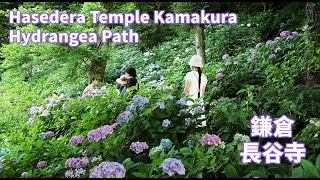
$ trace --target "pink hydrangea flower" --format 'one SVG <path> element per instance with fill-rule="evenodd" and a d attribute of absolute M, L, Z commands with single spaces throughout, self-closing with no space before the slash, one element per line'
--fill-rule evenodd
<path fill-rule="evenodd" d="M 222 57 L 223 60 L 228 59 L 230 57 L 229 54 L 224 54 Z"/>
<path fill-rule="evenodd" d="M 282 31 L 280 34 L 281 37 L 286 37 L 290 35 L 290 31 Z"/>
<path fill-rule="evenodd" d="M 206 135 L 205 135 L 199 140 L 202 145 L 206 145 L 204 144 L 211 145 L 216 145 L 216 146 L 220 144 L 221 142 L 221 138 L 220 140 L 219 136 L 212 134 L 213 135 L 209 134 L 208 134 Z"/>
<path fill-rule="evenodd" d="M 215 77 L 217 78 L 215 79 L 219 79 L 223 77 L 224 76 L 223 73 L 219 72 L 220 73 L 217 73 Z"/>
<path fill-rule="evenodd" d="M 149 148 L 147 144 L 145 143 L 147 142 L 142 142 L 136 141 L 138 142 L 132 142 L 130 146 L 130 150 L 131 150 L 137 154 L 138 154 L 144 151 L 144 150 Z"/>
<path fill-rule="evenodd" d="M 76 146 L 83 143 L 85 138 L 83 137 L 85 136 L 79 135 L 78 136 L 74 136 L 70 139 L 69 144 L 73 146 Z"/>

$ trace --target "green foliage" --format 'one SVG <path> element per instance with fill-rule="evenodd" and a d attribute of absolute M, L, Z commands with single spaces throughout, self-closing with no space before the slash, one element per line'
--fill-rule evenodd
<path fill-rule="evenodd" d="M 72 49 L 66 45 L 33 44 L 23 47 L 16 44 L 2 44 L 1 51 L 2 58 L 0 88 L 0 162 L 4 168 L 1 172 L 0 177 L 21 177 L 22 172 L 28 172 L 27 177 L 65 177 L 65 172 L 70 169 L 64 166 L 68 158 L 84 158 L 83 152 L 87 149 L 91 151 L 86 157 L 90 162 L 81 178 L 89 177 L 90 169 L 106 161 L 122 163 L 126 170 L 126 178 L 159 178 L 178 177 L 203 178 L 262 177 L 266 178 L 287 177 L 318 178 L 320 173 L 319 136 L 319 126 L 318 111 L 320 107 L 319 99 L 315 98 L 320 92 L 319 86 L 307 86 L 305 80 L 305 74 L 318 72 L 319 68 L 319 49 L 314 52 L 315 46 L 309 31 L 301 31 L 305 21 L 303 3 L 275 3 L 275 7 L 266 8 L 266 12 L 260 12 L 264 4 L 256 3 L 249 7 L 245 4 L 237 3 L 172 3 L 162 2 L 152 3 L 112 2 L 60 3 L 40 3 L 4 4 L 0 12 L 1 18 L 5 17 L 8 8 L 18 7 L 22 12 L 51 12 L 56 8 L 68 12 L 85 12 L 88 19 L 85 25 L 15 25 L 27 33 L 41 27 L 44 31 L 87 32 L 98 31 L 102 29 L 123 30 L 121 25 L 92 26 L 88 10 L 100 10 L 106 12 L 131 12 L 136 9 L 152 14 L 155 9 L 163 9 L 174 12 L 193 12 L 203 8 L 209 11 L 236 11 L 239 16 L 237 25 L 209 25 L 205 27 L 205 38 L 206 54 L 208 61 L 203 70 L 208 79 L 204 101 L 206 110 L 204 114 L 208 126 L 201 128 L 197 127 L 201 120 L 190 112 L 199 105 L 199 100 L 191 107 L 177 104 L 178 100 L 183 98 L 184 76 L 191 69 L 187 64 L 191 56 L 197 53 L 194 47 L 194 28 L 189 25 L 142 25 L 131 25 L 141 36 L 139 45 L 111 45 L 105 48 L 93 45 L 84 44 Z M 268 114 L 276 118 L 284 113 L 296 121 L 293 140 L 305 143 L 307 150 L 306 158 L 298 165 L 293 165 L 286 160 L 281 165 L 255 164 L 243 165 L 239 155 L 242 150 L 243 142 L 251 138 L 246 136 L 250 128 L 249 119 L 256 114 Z M 148 99 L 148 103 L 141 107 L 137 106 L 126 123 L 116 124 L 121 113 L 125 112 L 129 105 L 136 104 L 136 96 L 118 94 L 114 82 L 123 72 L 126 67 L 135 67 L 138 75 L 139 88 L 138 94 Z M 99 96 L 84 98 L 80 97 L 87 84 L 87 74 L 90 68 L 97 69 L 102 68 L 99 62 L 107 62 L 102 81 L 97 86 L 106 88 L 106 92 Z M 186 173 L 170 176 L 164 173 L 161 166 L 166 158 L 175 158 L 182 161 Z M 105 125 L 117 125 L 112 132 L 98 142 L 89 142 L 88 133 Z M 284 30 L 299 31 L 299 36 L 289 40 L 283 37 L 274 45 L 266 45 L 264 41 L 275 38 Z M 215 134 L 221 138 L 219 145 L 201 144 L 200 139 L 207 134 Z M 137 141 L 146 142 L 149 147 L 138 155 L 130 149 L 131 143 Z M 76 146 L 70 146 L 69 141 L 75 135 L 84 135 L 84 142 Z M 172 147 L 165 149 L 161 144 L 161 139 L 169 139 L 172 143 Z M 49 165 L 42 169 L 36 167 L 39 161 L 46 161 Z M 43 134 L 48 131 L 54 132 L 54 137 L 45 139 Z M 171 123 L 166 127 L 161 126 L 164 119 L 169 119 Z M 32 113 L 36 107 L 44 108 L 42 113 Z M 157 106 L 158 101 L 165 104 L 164 109 Z M 257 43 L 264 43 L 260 48 L 255 47 Z M 229 58 L 221 58 L 226 54 L 230 54 Z M 101 160 L 92 161 L 101 155 Z M 270 58 L 270 54 L 275 54 L 276 58 Z M 280 52 L 275 52 L 276 48 L 281 48 Z M 278 6 L 282 7 L 275 12 Z M 217 76 L 222 73 L 222 77 Z"/>

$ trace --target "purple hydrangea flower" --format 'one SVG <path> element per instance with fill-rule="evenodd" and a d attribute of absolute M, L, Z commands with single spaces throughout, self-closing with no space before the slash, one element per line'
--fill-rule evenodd
<path fill-rule="evenodd" d="M 161 169 L 162 167 L 163 172 L 169 175 L 169 176 L 173 176 L 176 172 L 177 173 L 180 175 L 185 175 L 185 168 L 181 161 L 177 159 L 173 158 L 168 158 L 164 160 L 160 167 Z"/>
<path fill-rule="evenodd" d="M 281 52 L 282 49 L 279 47 L 278 46 L 275 50 L 275 53 L 277 53 Z"/>
<path fill-rule="evenodd" d="M 280 37 L 276 37 L 274 40 L 275 43 L 279 41 L 281 38 Z"/>
<path fill-rule="evenodd" d="M 132 113 L 129 111 L 124 111 L 123 113 L 119 114 L 118 118 L 117 119 L 117 123 L 122 124 L 123 124 L 129 121 L 132 117 Z"/>
<path fill-rule="evenodd" d="M 72 170 L 67 170 L 65 173 L 65 178 L 74 178 L 75 176 Z"/>
<path fill-rule="evenodd" d="M 92 151 L 89 149 L 85 149 L 82 154 L 84 156 L 90 155 L 88 154 Z"/>
<path fill-rule="evenodd" d="M 110 126 L 111 125 L 105 125 L 99 128 L 97 130 L 99 129 L 100 133 L 101 131 L 102 137 L 103 138 L 104 138 L 108 135 L 113 133 L 114 128 L 117 128 L 115 127 L 119 124 L 115 123 L 114 124 Z"/>
<path fill-rule="evenodd" d="M 65 167 L 68 168 L 83 168 L 87 166 L 89 162 L 88 158 L 81 158 L 83 159 L 77 158 L 69 158 L 65 163 Z"/>
<path fill-rule="evenodd" d="M 200 114 L 204 113 L 204 109 L 200 106 L 196 107 L 194 109 L 194 114 Z"/>
<path fill-rule="evenodd" d="M 45 161 L 40 161 L 39 163 L 38 161 L 37 168 L 42 168 L 47 166 L 47 162 Z"/>
<path fill-rule="evenodd" d="M 269 40 L 265 43 L 268 45 L 273 45 L 275 43 L 271 40 Z"/>
<path fill-rule="evenodd" d="M 269 59 L 273 59 L 277 57 L 276 56 L 275 54 L 271 54 L 270 56 L 269 54 Z"/>
<path fill-rule="evenodd" d="M 290 40 L 294 38 L 292 37 L 294 36 L 288 35 L 286 39 L 286 40 Z"/>
<path fill-rule="evenodd" d="M 215 77 L 217 78 L 215 79 L 219 79 L 223 77 L 224 76 L 223 73 L 219 72 L 220 73 L 217 73 Z"/>
<path fill-rule="evenodd" d="M 211 135 L 212 134 L 209 134 L 205 135 L 199 140 L 202 145 L 206 145 L 205 144 L 209 145 L 213 145 L 213 144 L 217 146 L 218 145 L 221 143 L 221 138 L 220 140 L 219 136 L 213 134 Z"/>
<path fill-rule="evenodd" d="M 163 119 L 162 126 L 164 127 L 168 127 L 171 123 L 171 121 L 167 119 L 165 119 L 164 121 Z"/>
<path fill-rule="evenodd" d="M 136 111 L 136 106 L 133 104 L 131 104 L 126 107 L 126 111 L 128 111 L 132 113 L 132 112 Z"/>
<path fill-rule="evenodd" d="M 229 61 L 227 62 L 226 62 L 225 66 L 226 64 L 226 66 L 231 65 L 231 62 Z"/>
<path fill-rule="evenodd" d="M 292 32 L 292 34 L 293 37 L 298 37 L 299 35 L 300 34 L 296 31 Z"/>
<path fill-rule="evenodd" d="M 102 135 L 100 131 L 95 129 L 96 130 L 92 130 L 88 133 L 87 137 L 90 142 L 98 142 L 102 139 Z"/>
<path fill-rule="evenodd" d="M 222 57 L 223 60 L 228 59 L 230 57 L 229 54 L 224 54 Z"/>
<path fill-rule="evenodd" d="M 85 136 L 79 135 L 78 136 L 74 136 L 69 140 L 69 144 L 73 146 L 76 146 L 83 143 L 85 138 L 83 137 Z"/>
<path fill-rule="evenodd" d="M 281 37 L 286 37 L 290 35 L 290 31 L 282 31 L 280 34 Z"/>
<path fill-rule="evenodd" d="M 186 105 L 187 101 L 186 98 L 182 98 L 176 102 L 178 103 L 176 104 L 181 105 Z"/>
<path fill-rule="evenodd" d="M 158 107 L 161 109 L 165 109 L 165 103 L 161 102 L 157 102 L 156 105 Z"/>
<path fill-rule="evenodd" d="M 233 64 L 237 65 L 238 63 L 239 65 L 239 61 L 237 59 L 236 62 L 235 60 Z"/>
<path fill-rule="evenodd" d="M 44 134 L 44 138 L 50 138 L 54 136 L 54 133 L 52 131 L 48 131 Z"/>
<path fill-rule="evenodd" d="M 173 100 L 175 98 L 171 95 L 170 94 L 167 98 L 170 100 Z"/>
<path fill-rule="evenodd" d="M 130 150 L 131 150 L 137 154 L 138 154 L 144 151 L 144 150 L 149 148 L 147 144 L 145 143 L 147 142 L 142 142 L 136 141 L 138 142 L 132 142 L 130 146 Z"/>
<path fill-rule="evenodd" d="M 123 178 L 125 177 L 125 173 L 126 171 L 123 165 L 119 163 L 115 162 L 103 162 L 98 166 L 97 166 L 90 170 L 90 174 L 89 177 L 92 178 Z"/>
<path fill-rule="evenodd" d="M 258 63 L 255 61 L 251 61 L 252 66 L 253 65 L 256 65 Z"/>
<path fill-rule="evenodd" d="M 107 138 L 105 137 L 109 134 L 112 134 L 113 133 L 113 129 L 117 126 L 117 123 L 116 123 L 112 125 L 111 126 L 107 125 L 101 127 L 94 130 L 91 130 L 88 134 L 87 136 L 89 141 L 92 142 L 98 142 L 102 139 Z"/>
<path fill-rule="evenodd" d="M 136 104 L 140 107 L 145 106 L 143 105 L 149 104 L 149 99 L 141 96 L 142 95 L 137 95 L 135 96 L 134 97 L 134 103 Z"/>
<path fill-rule="evenodd" d="M 256 46 L 256 48 L 258 48 L 264 45 L 263 43 L 258 43 Z"/>

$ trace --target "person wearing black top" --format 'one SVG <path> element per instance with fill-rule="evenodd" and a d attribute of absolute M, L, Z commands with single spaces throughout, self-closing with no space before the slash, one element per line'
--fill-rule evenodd
<path fill-rule="evenodd" d="M 136 76 L 136 70 L 133 68 L 131 67 L 127 69 L 126 72 L 131 78 L 128 79 L 127 84 L 127 91 L 129 91 L 128 89 L 131 87 L 136 86 L 136 90 L 135 88 L 132 92 L 132 94 L 135 94 L 139 88 L 139 86 L 138 82 L 136 78 L 137 74 Z"/>

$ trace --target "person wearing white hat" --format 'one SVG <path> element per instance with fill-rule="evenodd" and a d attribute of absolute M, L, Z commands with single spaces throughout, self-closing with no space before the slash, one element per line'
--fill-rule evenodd
<path fill-rule="evenodd" d="M 206 86 L 207 82 L 207 77 L 200 71 L 203 67 L 202 57 L 198 55 L 193 55 L 195 56 L 192 56 L 188 64 L 190 65 L 191 71 L 186 74 L 185 79 L 185 86 L 184 91 L 186 96 L 191 98 L 195 100 L 196 99 L 200 98 L 205 95 Z M 188 100 L 187 105 L 192 106 L 193 102 Z M 202 126 L 206 126 L 206 121 L 202 121 Z M 201 119 L 205 117 L 203 116 L 202 115 Z"/>
<path fill-rule="evenodd" d="M 127 93 L 135 94 L 138 91 L 139 87 L 138 80 L 137 82 L 136 75 L 136 70 L 132 67 L 131 67 L 127 69 L 125 74 L 120 76 L 120 78 L 116 79 L 116 81 L 118 84 L 118 91 L 120 94 L 128 92 Z"/>
<path fill-rule="evenodd" d="M 124 91 L 125 93 L 127 88 L 126 87 L 128 79 L 132 78 L 126 73 L 126 74 L 120 76 L 120 78 L 116 79 L 117 84 L 118 82 L 118 87 L 117 89 L 120 94 L 124 93 Z"/>

